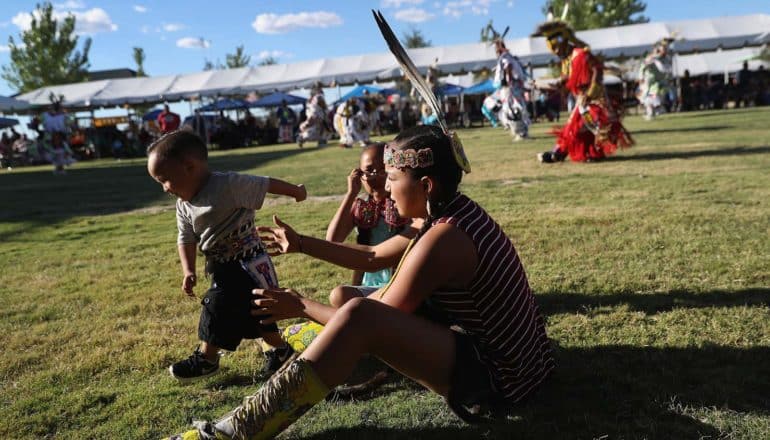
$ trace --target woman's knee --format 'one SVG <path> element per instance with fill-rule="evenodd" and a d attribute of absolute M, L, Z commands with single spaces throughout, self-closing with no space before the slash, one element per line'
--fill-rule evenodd
<path fill-rule="evenodd" d="M 373 300 L 368 299 L 358 296 L 348 299 L 339 309 L 335 314 L 335 318 L 343 322 L 345 326 L 365 327 L 367 322 L 371 323 L 371 322 L 374 317 L 374 305 Z"/>

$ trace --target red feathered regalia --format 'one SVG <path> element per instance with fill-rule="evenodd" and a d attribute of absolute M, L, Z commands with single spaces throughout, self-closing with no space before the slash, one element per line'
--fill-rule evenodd
<path fill-rule="evenodd" d="M 586 44 L 577 38 L 572 30 L 564 21 L 550 21 L 539 26 L 534 36 L 545 36 L 550 50 L 562 60 L 562 78 L 564 86 L 575 98 L 575 105 L 565 126 L 555 131 L 557 141 L 553 150 L 538 154 L 539 161 L 546 163 L 563 161 L 568 154 L 572 161 L 580 162 L 601 160 L 614 153 L 618 147 L 629 147 L 633 142 L 628 132 L 621 123 L 622 108 L 619 103 L 609 99 L 603 84 L 603 73 L 604 67 L 602 61 L 590 51 Z"/>

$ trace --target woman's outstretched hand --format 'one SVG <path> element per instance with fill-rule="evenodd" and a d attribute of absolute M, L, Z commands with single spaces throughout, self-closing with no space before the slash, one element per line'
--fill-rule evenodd
<path fill-rule="evenodd" d="M 257 229 L 260 234 L 261 239 L 265 245 L 270 256 L 274 256 L 299 251 L 299 234 L 292 228 L 274 215 L 272 220 L 277 227 L 259 226 Z"/>
<path fill-rule="evenodd" d="M 304 305 L 300 294 L 290 289 L 254 289 L 252 292 L 255 298 L 252 302 L 253 306 L 251 312 L 252 315 L 258 317 L 265 317 L 259 321 L 263 324 L 270 324 L 281 320 L 295 318 L 304 316 Z"/>

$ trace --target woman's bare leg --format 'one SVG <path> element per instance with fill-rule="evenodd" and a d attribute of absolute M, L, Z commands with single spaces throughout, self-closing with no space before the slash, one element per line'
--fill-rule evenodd
<path fill-rule="evenodd" d="M 455 341 L 453 332 L 447 328 L 431 322 L 423 318 L 400 311 L 377 301 L 363 298 L 353 298 L 337 311 L 319 336 L 301 356 L 310 362 L 324 385 L 331 387 L 343 382 L 350 374 L 360 358 L 368 353 L 376 356 L 397 370 L 443 396 L 447 395 L 455 353 Z"/>

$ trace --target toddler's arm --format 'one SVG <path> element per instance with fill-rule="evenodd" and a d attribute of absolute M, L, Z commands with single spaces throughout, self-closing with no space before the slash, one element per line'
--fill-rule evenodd
<path fill-rule="evenodd" d="M 194 297 L 193 289 L 197 282 L 195 267 L 196 257 L 196 243 L 183 243 L 178 245 L 178 249 L 183 273 L 182 289 L 189 297 Z"/>
<path fill-rule="evenodd" d="M 307 196 L 307 192 L 303 184 L 295 185 L 282 180 L 270 177 L 267 192 L 271 194 L 282 195 L 292 197 L 298 202 L 305 200 Z"/>

